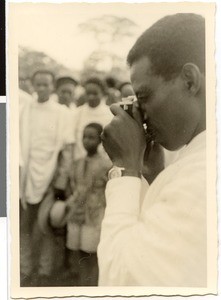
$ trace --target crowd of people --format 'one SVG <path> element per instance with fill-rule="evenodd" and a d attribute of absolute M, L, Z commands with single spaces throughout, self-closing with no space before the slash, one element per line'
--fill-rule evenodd
<path fill-rule="evenodd" d="M 20 85 L 19 98 L 20 120 L 20 262 L 21 286 L 59 286 L 64 285 L 79 286 L 97 285 L 98 275 L 98 268 L 96 251 L 99 242 L 101 222 L 103 218 L 105 205 L 105 197 L 104 192 L 107 179 L 107 173 L 111 166 L 111 161 L 101 145 L 100 137 L 104 126 L 110 122 L 113 116 L 110 111 L 109 106 L 113 103 L 119 102 L 121 98 L 133 94 L 132 88 L 129 82 L 121 83 L 117 89 L 115 78 L 109 76 L 105 79 L 91 77 L 84 81 L 81 87 L 82 92 L 77 98 L 75 92 L 80 84 L 72 77 L 57 77 L 49 70 L 37 70 L 30 79 L 22 77 L 19 81 Z"/>

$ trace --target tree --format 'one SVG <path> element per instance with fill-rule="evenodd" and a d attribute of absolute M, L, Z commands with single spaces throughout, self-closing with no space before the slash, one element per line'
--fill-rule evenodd
<path fill-rule="evenodd" d="M 97 43 L 97 49 L 91 53 L 85 62 L 83 71 L 81 76 L 86 76 L 92 73 L 104 73 L 106 72 L 114 74 L 117 69 L 116 75 L 119 75 L 119 70 L 122 70 L 121 75 L 126 72 L 126 77 L 128 77 L 128 71 L 126 66 L 125 57 L 126 56 L 119 52 L 119 48 L 125 47 L 125 43 L 126 39 L 131 39 L 136 33 L 138 26 L 131 20 L 127 18 L 110 15 L 104 15 L 97 18 L 90 19 L 83 23 L 79 24 L 79 29 L 81 33 L 86 34 L 91 34 L 95 39 Z"/>
<path fill-rule="evenodd" d="M 82 33 L 91 33 L 97 41 L 99 45 L 101 45 L 118 42 L 128 37 L 130 37 L 134 36 L 137 25 L 131 20 L 127 18 L 110 15 L 103 15 L 102 17 L 96 18 L 91 19 L 83 23 L 79 24 L 79 29 L 80 29 Z"/>
<path fill-rule="evenodd" d="M 71 75 L 75 77 L 75 74 L 73 74 L 73 71 L 67 68 L 43 52 L 35 51 L 31 49 L 24 47 L 19 46 L 19 75 L 24 78 L 31 77 L 35 71 L 42 69 L 48 69 L 53 72 L 56 76 L 60 76 L 62 73 Z"/>

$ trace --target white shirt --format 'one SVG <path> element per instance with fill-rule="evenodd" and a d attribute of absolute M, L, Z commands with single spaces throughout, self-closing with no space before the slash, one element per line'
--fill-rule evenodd
<path fill-rule="evenodd" d="M 86 152 L 84 148 L 82 142 L 84 127 L 91 123 L 99 123 L 103 127 L 107 125 L 112 120 L 113 116 L 110 110 L 109 106 L 107 106 L 102 100 L 101 102 L 98 106 L 94 108 L 90 107 L 87 103 L 81 106 L 76 109 L 75 120 L 75 137 L 76 141 L 75 150 L 75 154 L 74 159 L 76 160 L 81 158 L 85 156 Z"/>
<path fill-rule="evenodd" d="M 33 101 L 33 97 L 26 92 L 21 89 L 19 89 L 19 119 L 24 118 L 24 115 L 27 114 L 34 100 Z M 19 166 L 22 166 L 23 164 L 22 149 L 21 140 L 21 136 L 19 136 Z M 21 124 L 20 122 L 19 126 L 20 128 L 20 132 L 22 131 Z M 28 125 L 29 124 L 25 124 L 26 128 Z"/>
<path fill-rule="evenodd" d="M 143 187 L 141 179 L 134 177 L 126 177 L 116 178 L 109 181 L 106 188 L 106 197 L 107 205 L 102 226 L 101 240 L 98 249 L 99 271 L 99 286 L 137 286 L 206 287 L 206 239 L 207 235 L 206 218 L 206 136 L 205 131 L 194 138 L 190 144 L 180 150 L 178 159 L 161 172 L 150 186 L 146 185 L 146 192 L 142 191 Z"/>
<path fill-rule="evenodd" d="M 26 201 L 31 204 L 36 204 L 41 201 L 51 181 L 57 164 L 57 160 L 59 152 L 67 144 L 73 143 L 74 139 L 73 134 L 71 136 L 70 127 L 69 111 L 59 104 L 54 102 L 52 98 L 46 102 L 42 103 L 34 102 L 31 106 L 28 118 L 29 120 L 29 127 L 25 130 L 29 130 L 29 150 L 27 167 L 27 171 L 25 187 L 25 193 Z"/>
<path fill-rule="evenodd" d="M 76 111 L 76 107 L 73 106 L 75 105 L 71 105 L 70 107 L 65 106 L 67 105 L 59 104 L 60 105 L 61 105 L 64 111 L 65 115 L 66 122 L 67 124 L 67 128 L 68 132 L 66 134 L 69 140 L 68 143 L 73 144 L 76 142 L 75 139 L 75 125 Z"/>

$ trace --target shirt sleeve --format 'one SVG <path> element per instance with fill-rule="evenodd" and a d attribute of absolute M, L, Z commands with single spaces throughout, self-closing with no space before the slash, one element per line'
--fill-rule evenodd
<path fill-rule="evenodd" d="M 105 212 L 105 216 L 102 225 L 101 237 L 98 249 L 99 269 L 100 274 L 99 279 L 99 285 L 115 285 L 117 278 L 119 278 L 119 274 L 121 267 L 118 263 L 120 258 L 119 255 L 123 254 L 124 242 L 128 237 L 129 229 L 136 225 L 138 221 L 139 209 L 139 202 L 141 187 L 141 179 L 134 177 L 125 177 L 117 178 L 108 181 L 106 188 L 106 200 L 107 204 Z"/>
<path fill-rule="evenodd" d="M 206 285 L 206 203 L 205 178 L 196 175 L 191 177 L 188 169 L 188 174 L 177 176 L 161 190 L 161 186 L 156 198 L 147 199 L 148 195 L 145 196 L 145 203 L 140 214 L 140 204 L 139 199 L 141 192 L 141 180 L 133 177 L 125 177 L 113 179 L 107 183 L 106 196 L 107 205 L 102 226 L 101 238 L 98 250 L 99 272 L 99 285 L 104 286 L 130 286 L 134 285 L 153 286 L 184 286 L 201 287 Z M 149 203 L 150 207 L 144 207 Z"/>

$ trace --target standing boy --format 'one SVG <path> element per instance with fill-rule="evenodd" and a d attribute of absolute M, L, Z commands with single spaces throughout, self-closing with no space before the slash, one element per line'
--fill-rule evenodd
<path fill-rule="evenodd" d="M 20 129 L 21 155 L 23 162 L 20 177 L 21 181 L 20 196 L 20 262 L 21 286 L 31 286 L 40 284 L 36 280 L 38 276 L 42 277 L 47 276 L 49 271 L 41 261 L 42 249 L 40 249 L 42 236 L 37 223 L 37 220 L 39 208 L 46 194 L 55 172 L 59 153 L 64 147 L 72 142 L 72 138 L 67 127 L 65 112 L 62 106 L 50 99 L 50 97 L 54 89 L 54 74 L 47 70 L 40 70 L 33 74 L 32 80 L 34 88 L 37 94 L 37 100 L 32 103 L 28 113 L 20 117 Z M 64 176 L 68 171 L 63 171 L 69 167 L 68 163 L 63 161 L 62 182 L 58 183 L 58 188 L 54 189 L 55 193 L 61 192 L 64 185 L 66 184 Z M 29 124 L 25 127 L 21 124 Z"/>
<path fill-rule="evenodd" d="M 112 115 L 109 108 L 105 103 L 104 97 L 106 93 L 106 89 L 103 81 L 96 77 L 88 79 L 85 83 L 85 90 L 87 103 L 77 108 L 75 119 L 75 136 L 76 140 L 75 155 L 75 159 L 83 158 L 86 153 L 82 143 L 83 130 L 87 124 L 94 122 L 98 123 L 102 126 L 106 126 L 111 120 L 113 116 Z"/>
<path fill-rule="evenodd" d="M 58 97 L 58 101 L 59 103 L 64 105 L 69 108 L 75 110 L 76 108 L 75 101 L 74 103 L 74 98 L 75 90 L 77 85 L 77 81 L 74 78 L 70 77 L 61 77 L 57 79 L 56 84 L 56 90 Z"/>
<path fill-rule="evenodd" d="M 93 286 L 97 285 L 98 276 L 97 253 L 97 248 L 100 238 L 101 223 L 104 215 L 105 203 L 105 197 L 104 192 L 107 179 L 107 173 L 111 165 L 111 161 L 98 152 L 98 147 L 101 142 L 100 135 L 102 131 L 102 125 L 95 123 L 91 123 L 85 127 L 83 134 L 83 145 L 87 153 L 85 157 L 75 162 L 74 167 L 71 171 L 71 186 L 73 194 L 68 201 L 70 210 L 68 214 L 68 222 L 67 226 L 68 230 L 67 241 L 67 246 L 70 251 L 70 263 L 71 267 L 74 272 L 79 271 L 80 280 L 79 284 L 82 286 Z"/>

